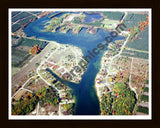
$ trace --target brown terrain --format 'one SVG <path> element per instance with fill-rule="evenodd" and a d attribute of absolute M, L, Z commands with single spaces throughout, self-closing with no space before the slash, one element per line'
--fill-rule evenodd
<path fill-rule="evenodd" d="M 37 68 L 35 64 L 38 63 L 40 63 L 43 58 L 44 58 L 46 54 L 44 53 L 47 53 L 51 48 L 52 44 L 50 42 L 39 54 L 33 57 L 30 61 L 25 64 L 19 72 L 12 76 L 12 89 L 16 86 L 23 86 L 20 84 L 22 84 L 29 78 L 27 77 L 30 72 L 32 71 L 36 71 L 36 67 Z M 13 89 L 12 91 L 12 96 L 13 94 Z"/>

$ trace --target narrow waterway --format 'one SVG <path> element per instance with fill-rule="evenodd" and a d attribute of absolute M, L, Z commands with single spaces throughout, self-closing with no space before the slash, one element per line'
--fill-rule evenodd
<path fill-rule="evenodd" d="M 51 19 L 47 18 L 50 16 L 55 13 L 53 13 L 49 15 L 39 19 L 34 22 L 30 23 L 24 30 L 24 31 L 28 37 L 35 36 L 36 38 L 43 39 L 51 41 L 55 41 L 62 44 L 69 44 L 73 45 L 82 49 L 84 56 L 89 55 L 88 50 L 91 51 L 98 46 L 96 45 L 100 43 L 105 43 L 105 37 L 111 33 L 107 32 L 101 29 L 99 29 L 97 33 L 93 34 L 86 33 L 86 28 L 84 28 L 78 33 L 80 34 L 74 34 L 73 35 L 72 30 L 67 31 L 69 32 L 65 34 L 64 33 L 60 33 L 59 30 L 56 32 L 45 32 L 45 26 L 44 24 L 49 22 Z M 100 68 L 100 61 L 102 56 L 104 52 L 107 48 L 105 50 L 101 51 L 101 53 L 95 56 L 90 62 L 87 67 L 87 69 L 82 78 L 81 82 L 78 84 L 76 84 L 62 80 L 66 85 L 73 89 L 73 91 L 76 101 L 76 105 L 74 113 L 76 115 L 98 115 L 100 114 L 100 110 L 98 98 L 96 92 L 94 85 L 94 81 L 97 74 Z M 117 36 L 114 40 L 120 40 L 125 38 L 121 36 Z M 55 16 L 57 17 L 61 16 L 65 13 L 61 13 L 61 14 Z M 54 74 L 53 74 L 56 78 L 60 79 L 59 77 Z"/>

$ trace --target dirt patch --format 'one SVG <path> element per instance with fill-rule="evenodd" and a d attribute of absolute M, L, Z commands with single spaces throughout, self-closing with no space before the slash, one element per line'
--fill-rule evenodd
<path fill-rule="evenodd" d="M 31 59 L 27 64 L 23 66 L 19 72 L 12 76 L 12 96 L 13 94 L 17 89 L 17 87 L 18 89 L 20 85 L 21 87 L 28 78 L 28 74 L 31 72 L 36 71 L 37 68 L 36 63 L 40 63 L 41 59 L 42 61 L 48 51 L 51 50 L 51 49 L 53 45 L 52 42 L 50 45 L 50 43 L 40 52 L 42 53 L 40 53 Z"/>
<path fill-rule="evenodd" d="M 20 90 L 14 98 L 17 102 L 26 91 L 22 89 L 23 90 Z"/>
<path fill-rule="evenodd" d="M 59 107 L 58 105 L 54 106 L 50 105 L 46 105 L 45 107 L 41 107 L 40 105 L 39 110 L 39 115 L 57 115 Z"/>
<path fill-rule="evenodd" d="M 25 86 L 24 88 L 25 88 L 34 92 L 38 92 L 36 91 L 40 90 L 41 87 L 46 86 L 46 84 L 43 80 L 39 79 L 35 79 L 33 80 L 35 81 L 30 84 Z"/>

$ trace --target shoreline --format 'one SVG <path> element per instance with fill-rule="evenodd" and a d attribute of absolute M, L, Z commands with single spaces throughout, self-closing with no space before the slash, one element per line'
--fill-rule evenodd
<path fill-rule="evenodd" d="M 78 49 L 78 54 L 83 56 L 83 52 L 82 49 L 76 46 L 68 44 L 62 44 L 58 42 L 54 41 L 51 41 L 43 39 L 37 39 L 37 40 L 49 42 L 50 44 L 50 42 L 53 43 L 63 46 L 67 46 L 75 48 L 73 49 Z M 84 72 L 81 76 L 81 79 L 78 81 L 74 81 L 70 80 L 72 81 L 61 78 L 63 77 L 61 76 L 56 72 L 52 70 L 52 72 L 58 76 L 59 78 L 63 80 L 77 84 L 79 84 L 81 82 L 82 78 L 82 76 L 83 76 L 86 70 L 84 70 Z M 72 66 L 72 68 L 73 68 L 73 67 Z M 70 73 L 70 72 L 69 71 L 69 73 Z"/>
<path fill-rule="evenodd" d="M 51 43 L 63 46 L 68 46 L 73 47 L 80 50 L 79 51 L 78 53 L 83 55 L 83 53 L 82 49 L 76 46 L 69 44 L 62 44 L 58 42 L 54 41 L 52 41 L 40 38 L 36 38 L 35 36 L 27 37 L 27 34 L 26 37 L 22 37 L 25 38 L 33 40 L 36 40 L 48 42 L 48 44 L 46 46 L 50 43 Z M 82 78 L 82 77 L 84 74 L 84 72 L 82 76 L 81 75 L 81 80 L 79 81 L 71 81 L 64 79 L 57 73 L 52 71 L 53 73 L 57 75 L 60 79 L 70 82 L 77 84 L 79 84 L 81 82 Z M 37 56 L 35 56 L 30 60 L 29 61 L 29 62 L 33 60 L 35 58 L 37 58 Z M 19 35 L 15 35 L 20 38 L 22 36 Z M 25 64 L 22 68 L 28 65 L 29 64 Z M 18 73 L 17 71 L 16 75 Z M 39 54 L 41 54 L 40 52 Z M 13 33 L 12 34 L 13 36 Z"/>
<path fill-rule="evenodd" d="M 106 60 L 106 57 L 103 56 L 107 53 L 108 53 L 108 49 L 107 49 L 102 56 L 100 64 L 100 68 L 98 73 L 96 74 L 95 81 L 95 85 L 94 85 L 96 89 L 96 93 L 100 103 L 101 101 L 101 93 L 100 88 L 102 88 L 104 86 L 104 87 L 107 86 L 108 87 L 104 82 L 105 86 L 101 84 L 100 82 L 98 85 L 97 81 L 97 77 L 100 78 L 97 76 L 101 76 L 100 71 L 105 67 L 103 66 L 107 63 L 103 62 Z M 125 37 L 125 34 L 128 34 L 128 38 L 127 36 L 124 40 L 123 39 L 124 43 L 121 48 L 121 49 L 118 54 L 117 54 L 113 56 L 108 57 L 107 60 L 109 60 L 108 64 L 110 65 L 113 63 L 111 63 L 113 59 L 117 57 L 123 50 L 124 47 L 128 41 L 129 36 L 129 32 L 126 31 L 121 34 L 122 36 L 124 34 Z M 105 77 L 106 80 L 106 77 L 109 73 L 108 71 L 107 73 L 107 74 Z M 107 69 L 108 70 L 109 66 Z"/>
<path fill-rule="evenodd" d="M 96 93 L 99 100 L 100 101 L 101 100 L 100 97 L 101 99 L 100 94 L 99 88 L 101 87 L 98 86 L 96 78 L 99 76 L 100 71 L 103 67 L 104 62 L 103 62 L 104 60 L 104 56 L 107 52 L 109 50 L 106 50 L 102 56 L 100 64 L 100 68 L 98 73 L 97 73 L 94 81 L 95 85 L 94 85 L 96 89 Z"/>

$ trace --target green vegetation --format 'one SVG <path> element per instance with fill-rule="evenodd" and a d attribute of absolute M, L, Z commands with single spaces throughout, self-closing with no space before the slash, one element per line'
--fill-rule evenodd
<path fill-rule="evenodd" d="M 12 24 L 12 32 L 15 32 L 21 28 L 22 27 L 18 24 L 14 24 L 13 26 Z"/>
<path fill-rule="evenodd" d="M 149 92 L 149 88 L 148 87 L 144 87 L 143 91 L 145 92 Z"/>
<path fill-rule="evenodd" d="M 83 21 L 84 23 L 84 21 L 86 17 L 86 15 L 84 14 L 82 14 L 78 17 L 73 17 L 75 18 L 71 21 L 74 23 L 76 23 L 81 24 Z"/>
<path fill-rule="evenodd" d="M 85 23 L 84 21 L 86 16 L 87 15 L 83 14 L 78 17 L 74 17 L 73 22 L 72 20 L 73 23 L 82 24 L 91 25 L 92 26 L 103 27 L 103 24 L 101 22 L 104 18 L 99 19 L 101 20 L 94 20 L 96 21 L 89 23 Z"/>
<path fill-rule="evenodd" d="M 63 19 L 67 17 L 70 13 L 67 13 L 62 16 L 60 17 L 59 18 L 55 17 L 51 20 L 51 23 L 47 26 L 46 31 L 50 31 L 55 30 L 59 27 L 60 27 L 61 22 L 62 24 Z"/>
<path fill-rule="evenodd" d="M 73 98 L 73 94 L 72 90 L 67 90 L 66 93 L 66 97 L 64 98 L 72 99 Z"/>
<path fill-rule="evenodd" d="M 29 23 L 32 21 L 34 21 L 37 17 L 28 12 L 13 11 L 12 14 L 12 21 L 13 23 L 17 22 L 17 23 L 12 25 L 12 32 L 15 32 L 21 28 L 23 28 Z"/>
<path fill-rule="evenodd" d="M 37 19 L 36 16 L 32 16 L 34 15 L 30 16 L 26 18 L 19 21 L 18 24 L 23 25 L 26 23 L 29 23 L 31 19 L 36 20 Z"/>
<path fill-rule="evenodd" d="M 123 18 L 124 14 L 124 12 L 102 12 L 102 14 L 105 18 L 113 20 L 121 20 Z"/>
<path fill-rule="evenodd" d="M 65 85 L 60 81 L 58 80 L 59 81 L 54 80 L 56 81 L 52 81 L 55 83 L 55 87 L 60 90 L 65 89 L 66 89 Z"/>
<path fill-rule="evenodd" d="M 14 67 L 12 67 L 12 76 L 16 74 L 16 73 L 20 71 L 20 68 Z"/>
<path fill-rule="evenodd" d="M 135 95 L 133 91 L 129 91 L 131 90 L 127 87 L 127 85 L 123 83 L 116 83 L 114 86 L 113 90 L 115 97 L 113 99 L 113 111 L 112 113 L 116 115 L 130 115 L 132 112 L 134 108 L 136 101 Z"/>
<path fill-rule="evenodd" d="M 14 17 L 12 18 L 12 22 L 15 22 L 19 20 L 27 17 L 33 15 L 27 12 L 22 12 L 20 13 Z"/>
<path fill-rule="evenodd" d="M 136 37 L 134 36 L 138 37 L 136 36 L 140 34 L 139 28 L 135 26 L 132 28 L 131 27 L 130 34 L 130 38 L 132 41 L 132 38 Z"/>
<path fill-rule="evenodd" d="M 141 58 L 148 59 L 149 58 L 149 54 L 147 53 L 140 52 L 131 50 L 128 50 L 124 49 L 122 53 L 122 55 L 127 56 Z"/>
<path fill-rule="evenodd" d="M 73 114 L 73 110 L 75 105 L 74 103 L 70 103 L 68 104 L 63 104 L 62 106 L 64 109 L 66 113 L 67 111 L 67 115 L 71 114 L 72 115 Z"/>
<path fill-rule="evenodd" d="M 131 13 L 133 14 L 128 14 L 124 20 L 124 24 L 128 27 L 124 29 L 127 30 L 132 27 L 137 26 L 138 26 L 138 22 L 141 21 L 145 21 L 146 19 L 146 15 L 139 14 L 135 14 Z"/>
<path fill-rule="evenodd" d="M 130 91 L 130 90 L 125 83 L 115 83 L 113 89 L 113 95 L 111 95 L 111 92 L 108 92 L 108 89 L 105 89 L 105 94 L 104 92 L 101 98 L 100 106 L 101 110 L 101 115 L 131 115 L 135 105 L 136 101 L 135 95 L 133 91 Z"/>
<path fill-rule="evenodd" d="M 102 24 L 104 25 L 100 26 L 108 29 L 114 29 L 118 26 L 116 25 L 119 24 L 119 21 L 115 20 L 111 20 L 105 19 L 100 23 L 104 23 Z"/>
<path fill-rule="evenodd" d="M 23 96 L 17 101 L 19 102 L 17 102 L 13 105 L 12 103 L 12 115 L 27 115 L 25 114 L 29 113 L 34 110 L 36 105 L 38 102 L 38 101 L 37 97 L 32 94 L 33 93 L 28 93 L 24 98 Z"/>
<path fill-rule="evenodd" d="M 71 29 L 65 26 L 64 26 L 60 28 L 60 31 L 66 33 Z M 57 29 L 57 28 L 56 27 L 56 29 Z"/>
<path fill-rule="evenodd" d="M 39 14 L 43 12 L 41 11 L 30 11 L 30 13 L 37 14 Z"/>
<path fill-rule="evenodd" d="M 101 22 L 101 20 L 95 20 L 94 22 L 88 23 L 83 23 L 85 24 L 93 26 L 102 27 L 103 25 Z"/>
<path fill-rule="evenodd" d="M 148 114 L 149 112 L 148 108 L 146 107 L 138 106 L 137 112 L 140 112 Z"/>
<path fill-rule="evenodd" d="M 136 38 L 132 43 L 132 41 L 128 41 L 126 45 L 126 47 L 127 47 L 139 50 L 148 51 L 149 49 L 149 39 L 148 32 L 148 28 L 147 26 L 144 30 L 144 31 L 141 32 L 139 36 L 138 34 L 137 40 Z"/>
<path fill-rule="evenodd" d="M 78 17 L 74 17 L 73 21 L 72 19 L 73 23 L 81 24 L 81 19 Z"/>
<path fill-rule="evenodd" d="M 62 18 L 58 18 L 56 17 L 52 19 L 55 19 L 51 21 L 50 25 L 47 26 L 46 31 L 50 31 L 54 28 L 53 27 L 62 23 Z"/>
<path fill-rule="evenodd" d="M 38 46 L 42 49 L 49 43 L 45 41 L 42 41 L 34 39 L 29 39 L 21 37 L 17 44 L 12 46 L 12 48 L 15 48 L 21 45 L 21 46 L 25 46 L 32 47 L 37 44 L 38 44 Z"/>
<path fill-rule="evenodd" d="M 149 80 L 145 80 L 147 81 L 144 83 L 149 84 Z"/>
<path fill-rule="evenodd" d="M 129 40 L 126 45 L 126 47 L 132 48 L 137 50 L 148 51 L 149 49 L 149 40 L 148 33 L 149 17 L 147 15 L 137 14 L 128 14 L 125 20 L 124 19 L 124 24 L 128 27 L 124 30 L 130 31 L 130 36 Z"/>
<path fill-rule="evenodd" d="M 83 27 L 76 25 L 78 26 L 74 26 L 73 29 L 73 33 L 78 33 L 82 28 Z"/>
<path fill-rule="evenodd" d="M 63 13 L 64 12 L 59 12 L 55 14 L 54 14 L 48 17 L 51 18 L 59 14 Z"/>
<path fill-rule="evenodd" d="M 12 14 L 12 18 L 13 17 L 19 13 L 21 12 L 19 11 L 12 11 L 11 16 Z"/>
<path fill-rule="evenodd" d="M 99 27 L 103 27 L 105 28 L 112 29 L 116 27 L 112 24 L 117 24 L 119 23 L 118 19 L 119 21 L 123 15 L 123 13 L 119 12 L 117 12 L 113 14 L 113 12 L 102 12 L 103 18 L 102 18 L 98 20 L 96 20 L 90 23 L 85 23 L 84 21 L 86 16 L 87 15 L 83 14 L 82 15 L 78 17 L 74 17 L 74 20 L 72 22 L 74 23 L 87 25 Z M 108 18 L 109 16 L 109 20 L 105 18 Z"/>
<path fill-rule="evenodd" d="M 111 42 L 110 41 L 110 45 L 108 47 L 108 52 L 111 53 L 112 57 L 113 56 L 117 54 L 118 54 L 118 53 L 120 50 L 120 48 L 124 42 L 123 40 L 119 40 L 115 41 L 115 43 Z"/>
<path fill-rule="evenodd" d="M 149 97 L 146 95 L 142 95 L 140 98 L 140 100 L 145 101 L 143 102 L 148 102 L 149 101 Z"/>
<path fill-rule="evenodd" d="M 13 36 L 12 34 L 12 38 L 16 39 L 20 39 L 19 38 L 18 36 Z"/>
<path fill-rule="evenodd" d="M 111 115 L 112 113 L 112 105 L 113 99 L 110 92 L 107 93 L 102 95 L 101 100 L 102 98 L 100 105 L 101 111 L 101 115 Z"/>
<path fill-rule="evenodd" d="M 49 86 L 45 87 L 43 87 L 37 92 L 36 93 L 36 94 L 39 98 L 39 102 L 41 106 L 45 106 L 45 103 L 53 105 L 53 106 L 58 104 L 59 102 L 59 96 L 55 89 L 53 87 Z"/>
<path fill-rule="evenodd" d="M 17 67 L 22 67 L 24 65 L 24 61 L 28 59 L 31 55 L 29 54 L 30 53 L 22 50 L 19 50 L 12 48 L 12 66 Z"/>
<path fill-rule="evenodd" d="M 14 101 L 14 100 L 12 101 L 16 103 L 14 104 L 12 104 L 12 114 L 15 115 L 24 115 L 31 112 L 35 109 L 35 107 L 39 100 L 40 105 L 44 107 L 46 104 L 57 105 L 59 102 L 59 96 L 57 92 L 50 86 L 46 86 L 48 87 L 40 87 L 42 88 L 38 91 L 34 93 L 36 94 L 28 93 L 24 96 L 22 96 L 18 101 Z M 69 109 L 69 106 L 66 107 Z"/>
<path fill-rule="evenodd" d="M 12 46 L 12 66 L 19 67 L 21 67 L 25 64 L 25 60 L 26 62 L 28 58 L 32 56 L 29 54 L 30 47 L 32 47 L 37 44 L 39 45 L 37 46 L 39 46 L 41 50 L 49 43 L 45 41 L 41 41 L 34 39 L 29 39 L 21 37 L 16 44 Z M 28 51 L 23 49 L 23 46 L 28 46 Z M 17 38 L 16 36 L 13 38 Z M 19 48 L 20 47 L 22 48 Z"/>

